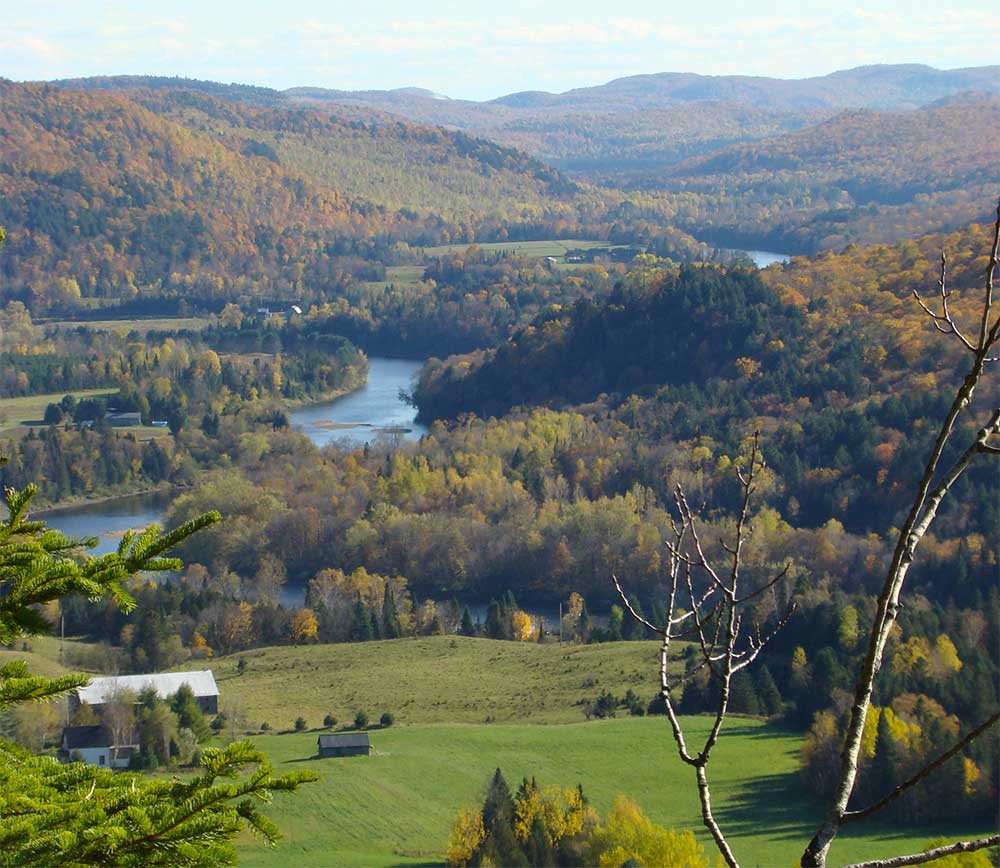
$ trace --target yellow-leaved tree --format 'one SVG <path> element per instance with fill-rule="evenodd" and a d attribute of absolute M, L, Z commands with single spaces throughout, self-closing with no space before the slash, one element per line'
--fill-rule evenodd
<path fill-rule="evenodd" d="M 638 805 L 623 795 L 618 795 L 605 823 L 594 830 L 591 837 L 590 864 L 604 868 L 616 868 L 632 860 L 644 866 L 670 866 L 674 868 L 708 868 L 709 862 L 702 848 L 691 831 L 672 831 L 653 823 L 642 811 Z"/>

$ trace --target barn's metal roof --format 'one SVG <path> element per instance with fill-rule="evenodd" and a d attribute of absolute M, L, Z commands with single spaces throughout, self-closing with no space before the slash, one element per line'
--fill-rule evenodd
<path fill-rule="evenodd" d="M 346 734 L 339 734 L 319 735 L 318 740 L 319 748 L 362 747 L 370 747 L 369 737 L 367 733 L 348 733 Z"/>
<path fill-rule="evenodd" d="M 157 673 L 93 678 L 86 686 L 77 689 L 77 696 L 82 703 L 91 704 L 102 704 L 110 699 L 115 693 L 123 690 L 138 693 L 150 687 L 155 689 L 159 697 L 165 699 L 174 695 L 183 684 L 189 685 L 196 697 L 217 696 L 219 692 L 211 669 L 198 671 L 167 673 Z"/>

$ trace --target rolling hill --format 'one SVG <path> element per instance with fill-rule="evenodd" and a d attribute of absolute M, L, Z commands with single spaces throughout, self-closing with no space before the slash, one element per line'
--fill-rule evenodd
<path fill-rule="evenodd" d="M 127 303 L 165 313 L 164 298 L 217 307 L 231 298 L 306 301 L 324 297 L 351 279 L 381 279 L 381 262 L 390 258 L 396 242 L 425 244 L 582 235 L 582 227 L 606 234 L 622 203 L 621 195 L 576 185 L 552 168 L 519 151 L 461 133 L 392 121 L 380 123 L 341 119 L 328 113 L 268 107 L 185 88 L 86 90 L 0 81 L 0 222 L 9 232 L 2 264 L 3 299 L 20 298 L 35 309 Z"/>
<path fill-rule="evenodd" d="M 755 142 L 730 146 L 711 154 L 684 161 L 644 181 L 649 187 L 698 198 L 681 209 L 679 224 L 708 241 L 752 242 L 786 250 L 842 249 L 848 243 L 889 242 L 932 232 L 953 231 L 975 221 L 988 221 L 1000 183 L 1000 95 L 962 96 L 911 112 L 860 110 L 845 112 L 812 127 Z"/>

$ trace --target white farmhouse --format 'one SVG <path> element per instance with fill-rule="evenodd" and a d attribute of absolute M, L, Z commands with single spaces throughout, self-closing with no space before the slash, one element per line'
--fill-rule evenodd
<path fill-rule="evenodd" d="M 116 768 L 127 768 L 133 750 L 138 750 L 138 744 L 133 744 L 114 746 L 111 730 L 102 725 L 65 726 L 62 735 L 59 752 L 59 757 L 64 761 L 70 761 L 78 758 L 88 764 L 99 767 Z"/>

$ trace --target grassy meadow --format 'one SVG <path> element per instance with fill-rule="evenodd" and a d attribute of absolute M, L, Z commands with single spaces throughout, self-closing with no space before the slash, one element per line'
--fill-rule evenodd
<path fill-rule="evenodd" d="M 222 710 L 241 708 L 253 730 L 266 720 L 274 730 L 290 730 L 296 716 L 304 716 L 310 731 L 252 735 L 279 773 L 309 768 L 321 777 L 292 796 L 278 796 L 267 811 L 282 831 L 283 841 L 272 850 L 248 834 L 239 841 L 240 864 L 248 868 L 420 866 L 440 866 L 453 815 L 459 807 L 479 805 L 491 772 L 499 766 L 515 790 L 523 776 L 535 775 L 541 784 L 580 785 L 602 816 L 620 792 L 635 800 L 653 820 L 666 826 L 696 830 L 711 858 L 715 854 L 701 824 L 692 771 L 678 760 L 665 717 L 619 717 L 585 722 L 581 704 L 606 689 L 619 696 L 630 687 L 645 700 L 655 692 L 657 642 L 626 642 L 592 646 L 515 643 L 457 637 L 431 637 L 355 644 L 265 648 L 221 658 L 188 662 L 186 668 L 212 668 L 219 684 Z M 756 719 L 733 718 L 728 721 L 709 770 L 716 812 L 744 866 L 793 866 L 817 822 L 821 810 L 802 790 L 798 768 L 801 734 Z M 837 840 L 833 864 L 915 850 L 937 835 L 986 834 L 987 828 L 918 828 L 866 824 Z M 336 729 L 348 729 L 360 708 L 375 722 L 383 711 L 392 711 L 397 722 L 389 729 L 370 729 L 374 752 L 370 757 L 317 759 L 316 740 L 324 714 L 331 711 L 339 721 Z M 60 675 L 56 638 L 29 639 L 31 652 L 0 650 L 0 662 L 24 656 L 39 674 Z M 707 716 L 683 719 L 692 746 L 704 738 L 711 721 Z M 243 676 L 236 670 L 240 656 L 247 662 Z"/>
<path fill-rule="evenodd" d="M 0 399 L 0 433 L 26 427 L 33 423 L 40 424 L 44 416 L 45 410 L 48 404 L 60 401 L 66 393 L 52 393 L 22 397 L 6 398 Z M 97 395 L 117 394 L 118 389 L 97 389 L 70 392 L 77 398 L 90 397 Z"/>
<path fill-rule="evenodd" d="M 514 722 L 529 723 L 569 723 L 584 720 L 583 705 L 606 689 L 620 697 L 630 688 L 646 702 L 657 693 L 658 644 L 654 642 L 627 642 L 597 645 L 515 643 L 463 637 L 440 636 L 364 643 L 277 647 L 248 651 L 215 660 L 188 662 L 187 668 L 212 668 L 224 702 L 235 701 L 244 709 L 251 724 L 266 722 L 274 729 L 289 728 L 300 714 L 310 726 L 318 726 L 328 712 L 346 724 L 360 709 L 376 720 L 383 711 L 391 711 L 399 724 Z M 236 665 L 241 657 L 247 665 L 244 674 L 239 676 Z"/>
<path fill-rule="evenodd" d="M 568 250 L 579 249 L 590 249 L 596 247 L 616 247 L 622 245 L 611 245 L 604 241 L 587 239 L 512 241 L 476 244 L 481 250 L 487 252 L 506 252 L 537 257 L 547 256 L 562 257 Z M 449 244 L 421 248 L 427 257 L 436 257 L 464 251 L 471 245 L 467 243 Z"/>
<path fill-rule="evenodd" d="M 514 790 L 524 775 L 535 775 L 541 784 L 581 785 L 598 811 L 605 815 L 617 793 L 628 794 L 659 824 L 696 830 L 710 854 L 710 843 L 701 825 L 692 771 L 677 759 L 665 719 L 646 717 L 546 726 L 526 724 L 397 726 L 372 732 L 373 757 L 316 759 L 316 733 L 257 737 L 279 772 L 310 768 L 322 778 L 291 797 L 277 797 L 268 813 L 280 826 L 285 839 L 273 851 L 248 839 L 241 844 L 241 864 L 250 868 L 272 868 L 287 865 L 357 868 L 403 865 L 441 865 L 450 825 L 458 807 L 479 805 L 490 774 L 499 765 Z M 732 720 L 721 739 L 710 770 L 716 814 L 729 833 L 737 855 L 745 866 L 793 866 L 817 823 L 819 810 L 800 789 L 797 766 L 800 736 L 754 720 Z M 832 853 L 837 862 L 919 849 L 935 832 L 873 826 L 865 837 L 839 840 Z M 693 738 L 703 738 L 711 721 L 706 717 L 684 719 Z"/>

